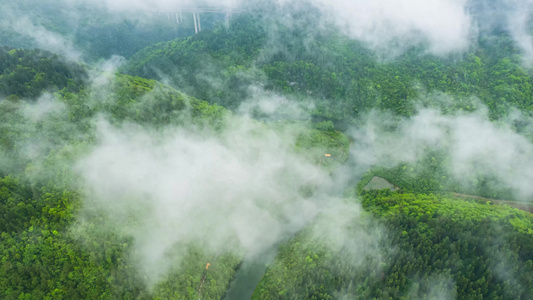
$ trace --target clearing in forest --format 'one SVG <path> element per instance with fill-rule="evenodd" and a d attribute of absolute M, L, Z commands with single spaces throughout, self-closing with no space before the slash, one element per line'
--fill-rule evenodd
<path fill-rule="evenodd" d="M 400 189 L 396 186 L 392 184 L 385 179 L 377 176 L 374 176 L 366 186 L 365 184 L 364 190 L 368 191 L 371 190 L 376 190 L 389 189 L 392 191 L 396 191 Z"/>

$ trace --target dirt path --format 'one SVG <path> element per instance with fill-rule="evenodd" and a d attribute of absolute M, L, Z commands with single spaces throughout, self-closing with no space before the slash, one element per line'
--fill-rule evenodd
<path fill-rule="evenodd" d="M 469 199 L 479 200 L 489 202 L 489 201 L 496 204 L 503 205 L 508 205 L 514 208 L 515 208 L 528 212 L 533 213 L 533 204 L 521 202 L 505 200 L 492 199 L 471 195 L 456 193 L 452 193 L 453 196 L 458 198 Z"/>
<path fill-rule="evenodd" d="M 201 295 L 203 286 L 205 282 L 207 274 L 209 270 L 210 269 L 206 269 L 205 271 L 204 269 L 204 274 L 201 281 L 198 291 L 199 298 L 197 299 L 201 300 Z M 210 264 L 210 268 L 215 263 L 218 257 L 218 253 L 214 258 Z"/>

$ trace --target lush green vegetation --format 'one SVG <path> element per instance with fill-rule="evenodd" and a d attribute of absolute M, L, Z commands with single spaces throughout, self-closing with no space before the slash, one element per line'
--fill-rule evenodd
<path fill-rule="evenodd" d="M 363 116 L 371 110 L 388 111 L 392 119 L 407 119 L 421 107 L 433 107 L 447 115 L 487 107 L 491 121 L 501 121 L 515 108 L 528 117 L 533 111 L 533 76 L 521 65 L 521 57 L 507 34 L 495 31 L 480 36 L 477 47 L 461 56 L 437 57 L 427 54 L 421 46 L 390 60 L 383 60 L 357 42 L 330 32 L 307 36 L 301 28 L 314 25 L 312 12 L 292 28 L 273 20 L 267 12 L 237 15 L 230 23 L 189 37 L 190 28 L 163 27 L 164 19 L 147 24 L 126 18 L 89 12 L 74 31 L 62 11 L 49 11 L 43 27 L 63 35 L 88 52 L 89 60 L 109 57 L 115 53 L 131 58 L 119 73 L 106 73 L 93 66 L 71 62 L 45 51 L 0 47 L 0 299 L 222 299 L 246 255 L 242 249 L 230 252 L 213 249 L 199 241 L 174 245 L 169 257 L 169 271 L 152 283 L 141 275 L 133 257 L 135 238 L 106 225 L 106 211 L 90 210 L 80 218 L 86 196 L 72 165 L 99 143 L 98 123 L 103 119 L 118 129 L 136 125 L 157 134 L 182 129 L 197 135 L 222 136 L 229 127 L 244 123 L 255 136 L 274 134 L 296 155 L 333 175 L 349 158 L 350 139 L 341 131 L 356 126 L 364 126 Z M 449 173 L 450 158 L 445 149 L 427 149 L 415 163 L 402 162 L 387 168 L 374 166 L 340 200 L 317 184 L 314 177 L 295 189 L 305 200 L 318 194 L 326 199 L 316 204 L 321 212 L 312 222 L 295 221 L 306 225 L 279 247 L 279 252 L 253 293 L 253 299 L 530 299 L 533 294 L 533 214 L 488 199 L 454 198 L 454 192 L 513 201 L 516 192 L 489 175 L 473 174 L 467 185 Z M 242 102 L 254 98 L 256 91 L 270 95 L 280 95 L 291 102 L 314 103 L 306 108 L 313 121 L 295 117 L 264 119 L 259 111 L 253 120 L 237 115 Z M 379 176 L 399 187 L 399 192 L 362 190 L 373 176 Z M 0 30 L 0 39 L 15 46 L 33 48 L 33 42 L 8 31 Z M 509 127 L 519 133 L 532 125 L 515 123 Z M 215 15 L 205 18 L 205 29 L 220 20 Z M 31 0 L 10 6 L 31 9 Z M 336 200 L 343 211 L 331 209 Z"/>
<path fill-rule="evenodd" d="M 45 91 L 55 92 L 67 87 L 69 91 L 76 92 L 82 87 L 87 76 L 85 68 L 77 64 L 66 62 L 63 58 L 45 51 L 37 50 L 29 50 L 13 49 L 6 47 L 0 47 L 0 97 L 8 97 L 12 100 L 20 98 L 35 98 Z"/>
<path fill-rule="evenodd" d="M 27 117 L 24 112 L 31 104 L 24 101 L 3 100 L 0 104 L 0 113 L 5 117 L 1 127 L 2 153 L 9 157 L 2 164 L 2 174 L 9 174 L 0 180 L 0 251 L 2 263 L 0 267 L 0 298 L 5 299 L 46 299 L 157 298 L 164 299 L 178 295 L 198 298 L 200 284 L 204 277 L 203 264 L 215 255 L 192 245 L 186 251 L 191 258 L 189 264 L 169 275 L 168 279 L 158 285 L 154 294 L 148 292 L 143 280 L 135 276 L 134 265 L 127 259 L 131 241 L 127 238 L 105 233 L 97 228 L 89 228 L 81 232 L 72 232 L 76 214 L 81 204 L 80 196 L 70 185 L 75 176 L 67 166 L 77 155 L 92 143 L 94 130 L 91 120 L 98 113 L 104 113 L 117 123 L 126 122 L 148 123 L 156 127 L 174 123 L 191 122 L 203 126 L 216 126 L 216 122 L 223 123 L 224 109 L 186 96 L 157 82 L 122 75 L 106 74 L 110 83 L 105 92 L 106 98 L 96 102 L 93 98 L 103 96 L 103 90 L 93 91 L 88 87 L 76 93 L 66 87 L 54 95 L 57 101 L 63 104 L 62 110 L 52 117 L 36 120 Z M 202 296 L 208 298 L 221 298 L 239 260 L 230 254 L 217 258 L 220 266 L 213 268 L 203 286 Z M 22 151 L 29 142 L 43 143 L 44 147 L 38 157 L 29 157 Z M 39 87 L 30 83 L 22 86 L 19 95 L 26 95 Z M 37 58 L 31 68 L 41 67 Z M 99 215 L 89 222 L 99 223 Z M 54 74 L 52 69 L 46 74 Z"/>
<path fill-rule="evenodd" d="M 128 258 L 131 241 L 127 238 L 120 238 L 115 235 L 90 232 L 73 232 L 68 230 L 74 218 L 73 214 L 80 203 L 79 196 L 75 193 L 53 187 L 46 186 L 33 193 L 29 186 L 16 179 L 5 177 L 0 182 L 1 217 L 0 248 L 1 261 L 0 272 L 0 296 L 4 299 L 107 299 L 111 298 L 140 299 L 162 299 L 177 298 L 196 299 L 200 296 L 207 299 L 216 299 L 222 296 L 240 258 L 230 255 L 224 255 L 217 258 L 217 264 L 212 268 L 207 276 L 204 271 L 205 261 L 211 261 L 216 254 L 207 252 L 202 248 L 192 245 L 186 249 L 185 265 L 172 271 L 155 289 L 153 293 L 149 292 L 143 281 L 134 270 L 135 266 Z"/>
<path fill-rule="evenodd" d="M 153 45 L 142 50 L 132 57 L 122 71 L 131 75 L 158 79 L 159 75 L 168 76 L 175 87 L 197 98 L 206 100 L 234 109 L 247 97 L 249 86 L 258 80 L 259 74 L 253 70 L 253 60 L 257 58 L 265 38 L 265 33 L 257 21 L 249 16 L 241 16 L 228 28 L 221 26 L 212 31 L 205 31 L 182 40 L 178 39 Z"/>
<path fill-rule="evenodd" d="M 346 254 L 348 250 L 333 250 L 323 243 L 313 238 L 313 227 L 303 231 L 281 248 L 276 260 L 269 268 L 254 294 L 254 299 L 328 299 L 360 297 L 366 299 L 426 299 L 434 297 L 455 297 L 459 299 L 528 299 L 533 291 L 531 277 L 533 270 L 531 237 L 533 233 L 532 214 L 508 207 L 424 194 L 400 194 L 386 191 L 364 192 L 362 205 L 374 217 L 388 229 L 379 248 L 373 252 L 363 251 L 355 256 L 364 256 L 362 265 L 354 265 L 353 258 Z M 357 230 L 362 226 L 375 226 L 375 224 L 358 220 L 349 228 L 347 236 L 352 229 L 354 238 L 358 237 Z"/>
<path fill-rule="evenodd" d="M 174 15 L 170 16 L 166 14 L 152 12 L 136 13 L 124 13 L 106 9 L 98 3 L 91 3 L 69 2 L 46 0 L 36 2 L 32 0 L 22 0 L 20 1 L 3 1 L 3 8 L 12 23 L 33 24 L 37 28 L 51 35 L 55 35 L 54 39 L 62 38 L 77 49 L 82 51 L 86 60 L 93 61 L 118 55 L 128 58 L 143 48 L 158 42 L 167 41 L 192 35 L 195 32 L 191 14 L 183 14 L 183 23 L 177 23 Z M 0 28 L 0 46 L 7 46 L 26 49 L 31 49 L 42 46 L 31 34 L 21 33 L 7 26 Z M 208 29 L 222 22 L 224 16 L 220 14 L 203 13 L 202 18 L 202 29 Z"/>
<path fill-rule="evenodd" d="M 335 34 L 319 36 L 310 41 L 297 32 L 300 28 L 280 28 L 279 39 L 290 41 L 289 50 L 270 46 L 261 19 L 243 16 L 234 20 L 229 28 L 223 27 L 185 39 L 162 43 L 146 48 L 133 56 L 124 69 L 126 73 L 145 77 L 170 79 L 173 85 L 196 97 L 231 108 L 236 108 L 250 91 L 241 87 L 260 83 L 265 89 L 316 102 L 316 107 L 310 112 L 320 119 L 332 120 L 341 127 L 354 123 L 357 116 L 374 108 L 391 111 L 407 117 L 413 114 L 417 105 L 435 106 L 449 113 L 459 110 L 472 111 L 480 106 L 472 97 L 476 97 L 489 108 L 492 118 L 498 118 L 507 113 L 512 106 L 525 111 L 531 111 L 533 78 L 522 66 L 518 51 L 510 45 L 509 38 L 503 34 L 480 38 L 478 49 L 459 57 L 441 58 L 423 53 L 424 49 L 413 49 L 392 61 L 384 62 L 357 42 L 348 40 Z M 452 100 L 435 102 L 433 94 L 442 92 L 448 94 Z M 495 45 L 508 45 L 503 49 Z"/>
<path fill-rule="evenodd" d="M 392 167 L 374 167 L 367 171 L 363 178 L 358 184 L 359 192 L 373 176 L 378 176 L 383 178 L 407 192 L 424 193 L 453 192 L 479 196 L 492 199 L 509 200 L 520 200 L 511 188 L 500 182 L 500 180 L 489 174 L 471 174 L 462 178 L 458 178 L 450 173 L 450 159 L 445 151 L 429 151 L 422 156 L 424 157 L 413 163 L 401 163 Z"/>
<path fill-rule="evenodd" d="M 222 298 L 241 260 L 240 254 L 216 253 L 198 245 L 180 245 L 180 252 L 185 263 L 173 269 L 151 290 L 136 273 L 134 262 L 128 258 L 131 253 L 132 239 L 105 230 L 97 224 L 105 224 L 103 215 L 97 214 L 86 220 L 90 225 L 77 224 L 76 215 L 82 204 L 82 196 L 74 189 L 76 178 L 69 165 L 95 141 L 93 120 L 102 114 L 118 127 L 129 122 L 158 130 L 170 126 L 179 126 L 195 130 L 201 129 L 222 131 L 228 120 L 239 118 L 222 107 L 192 98 L 158 82 L 119 74 L 102 73 L 95 86 L 87 84 L 85 67 L 61 61 L 58 57 L 47 52 L 4 49 L 3 54 L 3 93 L 10 96 L 0 102 L 1 131 L 0 184 L 0 299 L 107 299 L 111 298 L 162 299 L 176 298 L 195 299 L 217 299 Z M 302 123 L 276 124 L 269 125 L 277 132 L 294 131 L 298 138 L 292 141 L 295 151 L 305 154 L 311 161 L 318 161 L 318 156 L 328 151 L 339 155 L 339 160 L 328 165 L 338 164 L 347 157 L 348 139 L 342 134 L 327 126 L 312 130 Z M 35 118 L 29 111 L 36 105 L 31 97 L 38 97 L 44 92 L 53 93 L 49 101 L 57 107 L 44 117 Z M 30 156 L 25 150 L 30 143 L 37 143 L 39 153 Z M 210 262 L 214 265 L 206 273 L 205 262 Z M 35 80 L 39 73 L 42 79 Z M 15 79 L 16 85 L 9 84 Z"/>

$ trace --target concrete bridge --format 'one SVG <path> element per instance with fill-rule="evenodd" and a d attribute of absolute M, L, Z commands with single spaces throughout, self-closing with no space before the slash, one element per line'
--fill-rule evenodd
<path fill-rule="evenodd" d="M 245 12 L 243 9 L 231 8 L 209 7 L 175 7 L 177 8 L 172 8 L 156 10 L 154 12 L 165 14 L 169 20 L 174 20 L 178 23 L 183 23 L 183 13 L 192 13 L 195 31 L 196 34 L 201 31 L 201 22 L 200 13 L 218 13 L 225 14 L 228 20 L 233 14 L 237 14 Z"/>

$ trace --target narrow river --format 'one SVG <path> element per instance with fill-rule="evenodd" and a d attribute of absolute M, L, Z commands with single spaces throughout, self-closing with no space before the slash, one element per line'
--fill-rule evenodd
<path fill-rule="evenodd" d="M 226 293 L 224 300 L 251 299 L 253 293 L 257 285 L 265 273 L 268 265 L 273 262 L 277 254 L 279 245 L 277 244 L 269 248 L 264 250 L 253 257 L 245 257 L 245 258 L 229 288 Z"/>
<path fill-rule="evenodd" d="M 256 287 L 264 275 L 269 264 L 273 263 L 278 251 L 280 244 L 288 241 L 288 237 L 279 243 L 251 257 L 245 257 L 241 265 L 229 287 L 223 300 L 251 299 Z M 354 187 L 360 179 L 362 175 L 355 172 L 355 164 L 351 157 L 350 150 L 348 160 L 331 174 L 333 186 L 320 186 L 322 192 L 327 193 L 333 196 L 342 196 L 343 192 L 348 188 Z M 350 148 L 351 151 L 351 143 Z"/>

